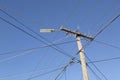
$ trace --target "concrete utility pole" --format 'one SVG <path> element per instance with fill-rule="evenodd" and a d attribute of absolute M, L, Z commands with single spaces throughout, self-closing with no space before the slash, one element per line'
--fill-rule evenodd
<path fill-rule="evenodd" d="M 85 80 L 89 80 L 87 68 L 86 63 L 84 52 L 84 50 L 83 50 L 81 41 L 80 37 L 84 37 L 89 39 L 92 40 L 93 40 L 93 37 L 85 35 L 86 34 L 77 33 L 79 32 L 72 31 L 66 28 L 63 28 L 62 26 L 61 30 L 72 34 L 76 36 L 78 47 L 78 48 L 80 52 L 79 51 L 80 57 L 80 59 L 82 68 L 83 78 Z"/>

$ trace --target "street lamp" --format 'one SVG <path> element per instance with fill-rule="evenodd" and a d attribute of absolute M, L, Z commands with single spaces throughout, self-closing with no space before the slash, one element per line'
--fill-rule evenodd
<path fill-rule="evenodd" d="M 42 33 L 49 32 L 55 32 L 55 29 L 40 29 L 40 32 L 44 32 Z"/>

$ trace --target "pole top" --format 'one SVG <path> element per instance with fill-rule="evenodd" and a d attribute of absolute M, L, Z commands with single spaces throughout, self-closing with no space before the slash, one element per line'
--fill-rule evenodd
<path fill-rule="evenodd" d="M 63 27 L 61 27 L 60 30 L 73 34 L 77 36 L 79 36 L 87 38 L 91 40 L 95 39 L 91 36 L 87 36 L 89 35 L 84 34 L 74 31 L 68 29 Z"/>

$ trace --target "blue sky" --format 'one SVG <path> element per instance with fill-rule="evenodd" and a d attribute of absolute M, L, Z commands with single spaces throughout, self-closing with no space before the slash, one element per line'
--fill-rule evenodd
<path fill-rule="evenodd" d="M 51 42 L 56 43 L 60 43 L 72 41 L 71 43 L 67 44 L 57 45 L 57 48 L 66 53 L 73 56 L 78 50 L 76 42 L 74 36 L 69 36 L 71 35 L 66 36 L 66 33 L 62 31 L 59 31 L 59 28 L 64 25 L 64 27 L 68 28 L 72 30 L 76 30 L 79 26 L 79 32 L 89 35 L 93 36 L 96 33 L 105 25 L 112 19 L 119 14 L 120 14 L 120 0 L 0 0 L 0 9 L 4 10 L 5 11 L 9 14 L 14 17 L 25 25 L 33 30 L 42 37 L 40 37 L 35 34 L 27 29 L 23 26 L 12 19 L 1 11 L 0 12 L 0 17 L 1 17 L 31 34 L 43 41 L 43 42 L 37 40 L 21 31 L 17 29 L 13 26 L 7 23 L 0 19 L 0 54 L 4 54 L 0 56 L 0 80 L 26 80 L 34 76 L 49 72 L 50 71 L 65 65 L 65 64 L 69 62 L 70 58 L 50 47 L 35 49 L 27 51 L 23 50 L 39 47 L 45 46 L 46 44 L 50 44 Z M 88 57 L 93 61 L 105 59 L 110 59 L 116 57 L 120 57 L 120 43 L 119 32 L 120 28 L 119 26 L 120 22 L 120 18 L 116 20 L 106 29 L 99 35 L 96 38 L 89 46 L 85 48 L 85 52 Z M 106 76 L 108 80 L 120 80 L 120 75 L 119 77 L 120 72 L 119 70 L 120 66 L 119 59 L 114 59 L 110 61 L 94 63 L 101 72 Z M 81 65 L 76 63 L 68 67 L 66 71 L 66 77 L 65 74 L 58 80 L 82 80 Z M 59 74 L 61 70 L 56 71 L 49 74 L 44 75 L 31 79 L 32 80 L 55 80 L 55 77 Z M 40 33 L 39 30 L 45 28 L 52 28 L 57 30 L 56 32 L 52 33 Z M 102 80 L 106 80 L 95 68 L 92 64 L 88 64 Z M 89 76 L 90 80 L 98 80 L 88 67 Z M 111 47 L 104 44 L 96 41 L 100 41 L 111 45 L 115 45 Z M 84 38 L 82 42 L 84 46 L 86 42 Z M 79 55 L 77 57 L 79 60 Z M 45 40 L 43 38 L 44 36 Z M 89 61 L 88 58 L 87 61 Z"/>

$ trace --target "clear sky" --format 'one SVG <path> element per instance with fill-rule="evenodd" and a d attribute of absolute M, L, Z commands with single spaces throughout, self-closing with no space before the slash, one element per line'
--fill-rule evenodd
<path fill-rule="evenodd" d="M 62 71 L 62 69 L 58 70 L 56 69 L 65 65 L 70 61 L 71 57 L 64 54 L 67 54 L 73 56 L 77 53 L 78 50 L 76 41 L 75 36 L 67 35 L 66 37 L 66 33 L 62 31 L 59 31 L 60 27 L 63 26 L 72 30 L 77 30 L 82 33 L 93 36 L 96 33 L 112 19 L 120 13 L 120 0 L 0 0 L 0 15 L 3 19 L 8 21 L 14 25 L 7 23 L 0 18 L 0 80 L 55 80 L 56 76 Z M 100 78 L 96 77 L 94 73 L 88 67 L 89 76 L 90 80 L 120 80 L 120 59 L 119 61 L 120 53 L 120 39 L 119 35 L 120 27 L 119 28 L 120 22 L 120 18 L 117 18 L 111 25 L 95 38 L 95 40 L 88 46 L 84 48 L 85 54 L 91 59 L 89 60 L 94 61 L 108 59 L 113 59 L 108 61 L 103 61 L 94 63 L 99 70 L 104 74 L 104 76 L 97 70 L 93 64 L 89 63 L 88 64 L 99 77 Z M 81 65 L 77 63 L 73 63 L 73 64 L 69 66 L 63 75 L 56 80 L 83 80 L 82 78 Z M 53 33 L 40 33 L 39 30 L 45 28 L 50 28 L 58 30 Z M 5 11 L 8 14 L 12 16 L 22 23 L 24 26 L 20 24 L 15 20 L 11 18 L 3 12 L 1 10 Z M 51 43 L 58 44 L 57 46 L 47 47 L 42 47 Z M 87 42 L 86 39 L 82 38 L 83 46 Z M 28 28 L 34 30 L 39 36 L 27 29 Z M 16 26 L 23 30 L 22 31 L 14 27 Z M 76 58 L 79 59 L 79 54 Z M 88 60 L 87 58 L 87 62 L 91 62 Z M 31 34 L 34 38 L 30 36 Z M 65 43 L 60 45 L 61 44 L 58 43 Z M 28 34 L 24 33 L 27 32 Z M 27 28 L 24 27 L 27 26 Z"/>

